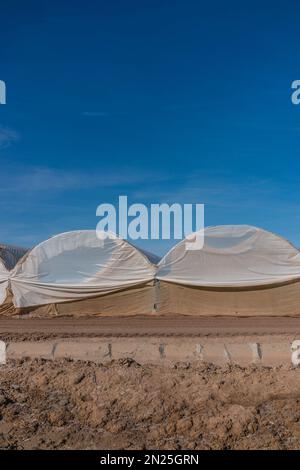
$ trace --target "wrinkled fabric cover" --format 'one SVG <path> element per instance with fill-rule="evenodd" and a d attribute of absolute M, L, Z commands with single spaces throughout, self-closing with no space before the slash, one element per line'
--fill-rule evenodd
<path fill-rule="evenodd" d="M 9 273 L 0 258 L 0 305 L 5 301 L 6 297 L 6 292 L 8 285 L 8 281 Z"/>
<path fill-rule="evenodd" d="M 0 306 L 0 315 L 9 316 L 22 316 L 22 318 L 48 318 L 62 316 L 71 316 L 75 318 L 80 317 L 93 316 L 97 317 L 102 316 L 121 316 L 144 315 L 153 313 L 155 291 L 153 285 L 154 281 L 151 281 L 146 284 L 130 287 L 107 294 L 68 302 L 53 303 L 37 306 L 21 308 L 15 308 L 8 297 L 6 302 Z"/>
<path fill-rule="evenodd" d="M 94 230 L 88 231 L 78 231 L 63 233 L 49 239 L 32 249 L 21 262 L 16 265 L 10 276 L 10 284 L 13 295 L 13 300 L 15 307 L 20 308 L 63 302 L 69 302 L 96 296 L 105 295 L 126 288 L 143 284 L 154 279 L 155 267 L 143 253 L 125 241 L 112 235 L 104 240 L 98 239 Z"/>
<path fill-rule="evenodd" d="M 23 257 L 28 250 L 10 245 L 0 244 L 0 307 L 6 300 L 7 295 L 6 291 L 8 287 L 9 271 L 15 266 L 19 259 Z"/>
<path fill-rule="evenodd" d="M 300 278 L 300 252 L 284 239 L 271 233 L 255 227 L 245 225 L 237 226 L 229 226 L 207 227 L 204 232 L 204 247 L 200 250 L 186 250 L 186 239 L 180 242 L 168 252 L 158 265 L 157 279 L 164 281 L 190 286 L 239 287 L 273 285 L 291 280 Z"/>
<path fill-rule="evenodd" d="M 0 303 L 0 317 L 1 315 L 6 316 L 12 316 L 16 314 L 17 312 L 17 310 L 14 305 L 13 302 L 12 294 L 9 288 L 7 288 L 5 293 L 5 297 L 3 301 L 1 302 Z"/>

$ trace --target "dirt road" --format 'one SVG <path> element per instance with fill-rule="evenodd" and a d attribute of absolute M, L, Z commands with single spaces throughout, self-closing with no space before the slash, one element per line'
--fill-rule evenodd
<path fill-rule="evenodd" d="M 254 317 L 250 318 L 212 317 L 171 316 L 161 317 L 148 317 L 138 316 L 134 317 L 122 317 L 114 318 L 110 317 L 84 318 L 62 318 L 42 319 L 0 318 L 0 338 L 5 337 L 18 336 L 27 337 L 31 336 L 44 338 L 48 337 L 89 336 L 227 336 L 300 335 L 300 318 L 282 317 Z"/>

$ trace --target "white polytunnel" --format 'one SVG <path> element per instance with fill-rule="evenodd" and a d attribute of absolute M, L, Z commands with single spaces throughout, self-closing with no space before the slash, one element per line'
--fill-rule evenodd
<path fill-rule="evenodd" d="M 6 294 L 8 285 L 8 279 L 10 274 L 9 271 L 15 266 L 19 259 L 23 257 L 28 250 L 12 245 L 0 244 L 0 306 L 6 298 Z"/>
<path fill-rule="evenodd" d="M 204 228 L 204 246 L 198 250 L 198 243 L 194 245 L 191 237 L 178 243 L 159 262 L 156 256 L 141 250 L 115 235 L 103 233 L 101 238 L 94 230 L 81 230 L 59 234 L 39 244 L 23 256 L 12 270 L 8 269 L 16 262 L 6 250 L 4 256 L 0 256 L 0 314 L 7 315 L 40 316 L 121 316 L 146 314 L 171 315 L 175 314 L 209 316 L 300 316 L 300 252 L 291 243 L 279 236 L 261 229 L 246 225 L 229 225 Z"/>
<path fill-rule="evenodd" d="M 124 240 L 112 234 L 101 239 L 97 237 L 96 230 L 79 230 L 60 234 L 45 241 L 33 248 L 15 267 L 10 277 L 13 300 L 15 307 L 27 307 L 64 302 L 68 302 L 86 298 L 104 295 L 123 289 L 141 285 L 154 280 L 155 267 L 147 255 Z"/>
<path fill-rule="evenodd" d="M 207 316 L 300 316 L 300 252 L 283 238 L 261 229 L 245 225 L 237 226 L 229 225 L 225 226 L 209 227 L 204 229 L 204 245 L 202 249 L 189 250 L 186 241 L 191 242 L 190 238 L 179 243 L 167 253 L 158 265 L 157 276 L 159 283 L 159 310 L 161 314 L 175 314 Z"/>
<path fill-rule="evenodd" d="M 260 285 L 279 283 L 294 279 L 300 278 L 300 252 L 286 240 L 274 234 L 252 226 L 244 225 L 219 226 L 204 228 L 204 245 L 202 249 L 196 250 L 188 250 L 186 240 L 180 242 L 168 252 L 158 265 L 157 279 L 192 286 L 231 287 L 262 286 Z"/>

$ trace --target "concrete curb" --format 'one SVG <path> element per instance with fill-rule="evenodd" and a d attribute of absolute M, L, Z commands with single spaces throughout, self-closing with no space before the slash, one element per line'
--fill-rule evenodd
<path fill-rule="evenodd" d="M 255 363 L 266 366 L 293 365 L 300 365 L 300 341 L 272 343 L 222 342 L 217 343 L 207 339 L 183 338 L 113 338 L 93 338 L 87 339 L 81 338 L 38 341 L 30 341 L 12 342 L 2 345 L 2 363 L 5 363 L 4 356 L 6 348 L 6 359 L 41 358 L 51 360 L 66 358 L 103 363 L 122 358 L 129 357 L 142 364 L 151 363 L 161 364 L 179 362 L 209 362 L 217 365 L 236 364 L 243 366 Z"/>

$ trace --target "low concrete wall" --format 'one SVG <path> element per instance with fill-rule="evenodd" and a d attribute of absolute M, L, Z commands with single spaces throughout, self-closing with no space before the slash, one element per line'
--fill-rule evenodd
<path fill-rule="evenodd" d="M 188 362 L 203 361 L 220 365 L 224 365 L 229 363 L 244 366 L 253 363 L 269 366 L 300 364 L 300 341 L 265 342 L 232 342 L 228 339 L 224 342 L 207 339 L 187 337 L 181 338 L 159 338 L 155 337 L 115 338 L 91 338 L 57 339 L 41 341 L 31 341 L 11 342 L 6 344 L 2 342 L 2 357 L 6 349 L 6 359 L 41 358 L 52 360 L 66 358 L 103 363 L 127 357 L 131 358 L 142 364 L 149 363 L 167 364 L 181 361 Z"/>

